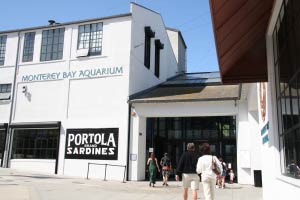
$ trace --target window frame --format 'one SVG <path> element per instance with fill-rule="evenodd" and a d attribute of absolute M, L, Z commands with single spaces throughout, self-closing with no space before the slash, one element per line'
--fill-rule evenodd
<path fill-rule="evenodd" d="M 0 35 L 0 66 L 3 66 L 5 63 L 5 59 L 6 47 L 7 39 L 7 35 Z"/>
<path fill-rule="evenodd" d="M 86 49 L 88 49 L 88 56 L 93 56 L 102 55 L 102 51 L 103 33 L 103 22 L 97 22 L 95 23 L 86 24 L 80 25 L 78 27 L 78 33 L 77 46 L 77 50 Z M 96 27 L 95 31 L 93 31 L 94 27 L 95 25 Z M 83 30 L 83 32 L 80 31 Z M 82 38 L 82 36 L 83 37 L 83 41 Z M 82 35 L 80 34 L 83 34 L 83 36 Z M 82 48 L 81 46 L 82 43 Z"/>
<path fill-rule="evenodd" d="M 33 61 L 34 47 L 35 41 L 35 37 L 36 33 L 34 32 L 28 32 L 24 34 L 24 40 L 23 49 L 22 62 L 31 62 Z"/>
<path fill-rule="evenodd" d="M 299 166 L 300 162 L 300 152 L 299 148 L 300 140 L 300 67 L 300 59 L 297 58 L 297 53 L 300 49 L 300 37 L 299 35 L 300 31 L 297 32 L 297 27 L 300 28 L 300 19 L 297 13 L 293 13 L 295 6 L 294 7 L 295 0 L 291 1 L 284 1 L 281 6 L 274 30 L 272 36 L 274 64 L 275 80 L 276 102 L 277 113 L 279 146 L 280 151 L 281 173 L 282 175 L 298 179 L 300 179 L 300 172 L 298 175 L 291 172 L 290 167 L 293 162 Z"/>
<path fill-rule="evenodd" d="M 64 45 L 65 28 L 63 27 L 61 28 L 51 29 L 43 30 L 42 33 L 42 38 L 40 56 L 40 60 L 41 62 L 55 60 L 61 60 L 63 59 Z"/>

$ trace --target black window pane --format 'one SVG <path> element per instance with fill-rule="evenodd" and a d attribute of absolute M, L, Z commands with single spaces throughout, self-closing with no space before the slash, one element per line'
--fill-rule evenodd
<path fill-rule="evenodd" d="M 32 61 L 33 57 L 34 47 L 35 36 L 35 32 L 28 32 L 30 33 L 25 33 L 24 40 L 23 52 L 23 56 L 22 61 L 24 62 L 28 62 Z"/>
<path fill-rule="evenodd" d="M 4 65 L 5 58 L 6 44 L 7 37 L 6 35 L 2 35 L 1 37 L 0 35 L 0 65 Z"/>
<path fill-rule="evenodd" d="M 62 59 L 63 55 L 64 34 L 64 29 L 65 28 L 58 28 L 60 29 L 55 29 L 44 31 L 43 31 L 41 52 L 40 59 L 42 61 L 57 60 Z"/>
<path fill-rule="evenodd" d="M 54 159 L 56 158 L 57 148 L 58 148 L 57 143 L 59 135 L 59 130 L 44 129 L 28 129 L 24 130 L 14 130 L 14 134 L 12 152 L 12 158 L 15 159 L 21 158 L 28 159 Z M 47 152 L 52 152 L 50 153 Z"/>
<path fill-rule="evenodd" d="M 78 43 L 77 48 L 80 49 L 88 49 L 89 51 L 89 55 L 101 55 L 102 43 L 102 23 L 96 23 L 92 24 L 84 25 L 79 26 Z"/>
<path fill-rule="evenodd" d="M 278 129 L 280 140 L 280 147 L 284 152 L 281 158 L 283 164 L 282 173 L 293 178 L 300 178 L 300 172 L 297 168 L 300 164 L 299 136 L 300 116 L 299 114 L 300 110 L 300 96 L 299 98 L 300 90 L 300 61 L 299 57 L 300 43 L 300 33 L 299 35 L 300 21 L 299 14 L 295 12 L 299 7 L 297 1 L 289 0 L 291 1 L 285 1 L 281 8 L 277 21 L 276 27 L 273 33 L 273 49 L 275 60 L 275 74 L 276 94 Z"/>

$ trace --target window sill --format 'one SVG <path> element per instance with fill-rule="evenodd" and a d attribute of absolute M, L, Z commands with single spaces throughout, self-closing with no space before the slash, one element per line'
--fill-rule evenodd
<path fill-rule="evenodd" d="M 300 179 L 297 179 L 293 178 L 283 175 L 279 175 L 275 178 L 280 181 L 294 186 L 300 188 Z"/>
<path fill-rule="evenodd" d="M 100 55 L 96 55 L 94 56 L 87 56 L 81 57 L 70 59 L 70 61 L 75 61 L 86 60 L 97 59 L 106 58 L 109 56 Z"/>
<path fill-rule="evenodd" d="M 53 60 L 49 61 L 45 61 L 31 62 L 20 63 L 19 66 L 23 66 L 38 65 L 44 64 L 55 63 L 62 63 L 67 61 L 65 60 Z"/>

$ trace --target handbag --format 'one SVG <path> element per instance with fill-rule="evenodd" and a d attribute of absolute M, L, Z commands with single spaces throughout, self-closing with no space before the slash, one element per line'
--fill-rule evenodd
<path fill-rule="evenodd" d="M 212 158 L 212 170 L 218 177 L 221 173 L 221 171 L 218 167 L 216 163 L 213 158 L 213 155 Z"/>

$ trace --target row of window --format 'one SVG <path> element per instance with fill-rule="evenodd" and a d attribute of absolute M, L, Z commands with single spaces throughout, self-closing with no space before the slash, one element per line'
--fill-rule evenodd
<path fill-rule="evenodd" d="M 291 0 L 283 2 L 280 12 L 273 34 L 273 45 L 275 74 L 276 94 L 278 129 L 280 141 L 280 147 L 282 154 L 281 158 L 282 168 L 282 173 L 288 176 L 300 179 L 300 128 L 300 68 L 300 60 L 298 55 L 300 51 L 300 14 L 299 16 L 300 5 L 298 0 Z"/>
<path fill-rule="evenodd" d="M 45 30 L 42 33 L 42 37 L 40 57 L 40 61 L 60 60 L 63 56 L 64 36 L 65 28 L 59 28 L 55 29 Z M 79 26 L 78 41 L 77 49 L 87 49 L 90 56 L 95 55 L 101 55 L 102 47 L 102 39 L 103 23 L 92 23 L 94 24 L 81 25 Z M 35 32 L 30 32 L 26 33 L 25 32 L 23 49 L 22 62 L 30 62 L 33 60 L 35 37 Z M 4 65 L 5 57 L 6 44 L 7 36 L 3 34 L 0 38 L 0 65 Z"/>
<path fill-rule="evenodd" d="M 155 32 L 152 31 L 151 27 L 148 26 L 144 28 L 145 33 L 144 54 L 144 64 L 146 68 L 150 69 L 150 65 L 151 59 L 150 61 L 151 55 L 151 38 L 154 38 L 155 36 Z M 155 59 L 154 63 L 155 67 L 154 68 L 155 72 L 154 73 L 156 77 L 159 77 L 160 73 L 160 49 L 161 51 L 164 47 L 164 46 L 160 41 L 159 39 L 156 39 L 154 45 L 155 43 Z"/>

